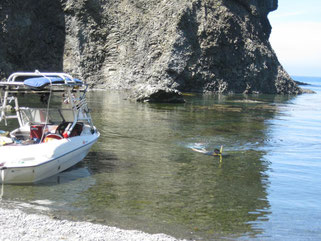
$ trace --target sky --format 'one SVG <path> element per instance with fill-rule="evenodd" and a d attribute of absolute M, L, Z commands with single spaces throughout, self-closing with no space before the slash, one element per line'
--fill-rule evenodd
<path fill-rule="evenodd" d="M 302 76 L 314 76 L 321 77 L 321 0 L 278 0 L 278 9 L 275 11 L 270 13 L 268 17 L 272 26 L 272 32 L 270 38 L 271 45 L 276 53 L 280 62 L 288 73 L 291 75 Z"/>

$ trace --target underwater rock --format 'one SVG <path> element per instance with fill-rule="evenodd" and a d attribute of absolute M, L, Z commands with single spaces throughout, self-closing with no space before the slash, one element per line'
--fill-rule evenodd
<path fill-rule="evenodd" d="M 154 86 L 150 86 L 142 85 L 141 87 L 136 89 L 130 97 L 132 99 L 134 99 L 140 102 L 156 102 L 175 103 L 183 103 L 185 102 L 182 95 L 179 91 L 165 87 Z"/>

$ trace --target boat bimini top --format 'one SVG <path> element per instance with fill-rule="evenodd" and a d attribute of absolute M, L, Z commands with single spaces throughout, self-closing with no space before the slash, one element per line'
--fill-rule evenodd
<path fill-rule="evenodd" d="M 21 128 L 28 125 L 37 124 L 44 124 L 44 125 L 61 122 L 69 122 L 69 126 L 65 137 L 68 137 L 73 129 L 79 122 L 88 124 L 91 128 L 93 133 L 95 131 L 87 105 L 85 94 L 88 86 L 80 80 L 74 78 L 70 75 L 65 73 L 42 73 L 38 71 L 33 72 L 17 72 L 10 75 L 7 81 L 0 81 L 0 121 L 4 121 L 7 126 L 7 119 L 17 119 Z M 40 94 L 42 102 L 47 104 L 47 108 L 42 109 L 38 108 L 20 107 L 18 101 L 18 97 L 22 94 Z M 50 102 L 52 94 L 57 92 L 62 93 L 63 101 L 66 104 L 64 108 L 50 108 Z M 14 100 L 14 107 L 15 113 L 13 116 L 9 110 L 13 107 L 9 104 Z M 67 118 L 65 114 L 63 114 L 68 112 L 70 117 Z M 56 118 L 58 116 L 61 118 Z"/>

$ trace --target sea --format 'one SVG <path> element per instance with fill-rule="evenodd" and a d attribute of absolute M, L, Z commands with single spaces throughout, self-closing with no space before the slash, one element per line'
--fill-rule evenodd
<path fill-rule="evenodd" d="M 316 93 L 295 96 L 273 95 L 204 95 L 184 93 L 186 104 L 168 104 L 138 103 L 127 100 L 125 95 L 121 93 L 99 91 L 88 93 L 88 99 L 94 123 L 102 135 L 84 161 L 62 173 L 32 185 L 1 185 L 0 206 L 9 209 L 17 208 L 29 213 L 36 213 L 48 215 L 54 218 L 78 221 L 88 221 L 126 229 L 135 229 L 150 233 L 166 233 L 179 239 L 196 240 L 321 240 L 321 78 L 293 76 L 294 79 L 309 84 L 300 86 Z M 222 160 L 217 156 L 205 155 L 193 149 L 212 151 L 223 146 Z M 11 128 L 10 123 L 8 128 L 1 124 L 0 129 Z"/>

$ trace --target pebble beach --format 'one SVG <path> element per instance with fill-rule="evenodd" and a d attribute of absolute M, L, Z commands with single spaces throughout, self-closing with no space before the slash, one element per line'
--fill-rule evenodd
<path fill-rule="evenodd" d="M 27 214 L 18 209 L 6 209 L 0 208 L 0 240 L 13 241 L 31 240 L 35 241 L 39 240 L 43 241 L 72 240 L 89 240 L 96 241 L 100 240 L 117 241 L 125 240 L 136 241 L 171 241 L 178 240 L 173 237 L 163 234 L 148 234 L 141 231 L 131 230 L 123 230 L 118 228 L 87 222 L 75 222 L 71 221 L 54 219 L 44 215 L 32 214 Z"/>

